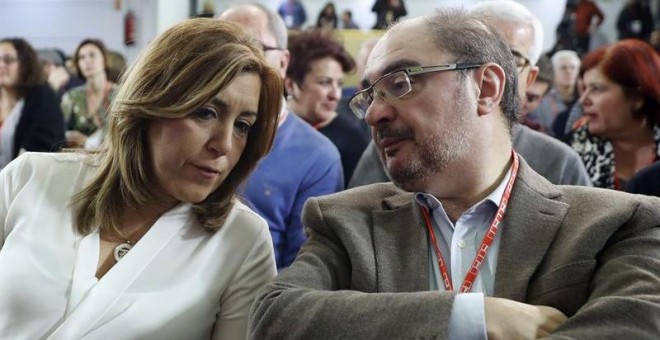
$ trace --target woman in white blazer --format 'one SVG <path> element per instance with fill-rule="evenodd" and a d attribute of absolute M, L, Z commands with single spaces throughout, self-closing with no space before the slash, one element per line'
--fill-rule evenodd
<path fill-rule="evenodd" d="M 173 26 L 149 45 L 126 75 L 112 108 L 108 135 L 99 153 L 24 154 L 0 172 L 0 334 L 7 339 L 245 339 L 248 310 L 258 289 L 276 274 L 272 244 L 266 222 L 237 200 L 234 191 L 271 147 L 281 103 L 282 84 L 277 73 L 265 65 L 260 45 L 233 24 L 209 19 L 193 19 Z"/>

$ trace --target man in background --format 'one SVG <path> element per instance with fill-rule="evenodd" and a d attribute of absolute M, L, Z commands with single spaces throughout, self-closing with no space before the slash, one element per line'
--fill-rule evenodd
<path fill-rule="evenodd" d="M 301 218 L 302 207 L 308 198 L 332 193 L 343 190 L 344 182 L 342 168 L 339 152 L 332 142 L 294 114 L 290 113 L 284 104 L 279 119 L 279 125 L 271 151 L 262 160 L 247 180 L 242 193 L 254 209 L 268 222 L 275 249 L 278 271 L 288 266 L 295 258 L 301 245 L 305 240 Z M 252 33 L 255 38 L 262 44 L 265 56 L 270 66 L 275 68 L 284 79 L 290 56 L 287 46 L 287 31 L 284 23 L 278 14 L 261 5 L 250 4 L 231 7 L 219 15 L 218 19 L 236 23 Z"/>

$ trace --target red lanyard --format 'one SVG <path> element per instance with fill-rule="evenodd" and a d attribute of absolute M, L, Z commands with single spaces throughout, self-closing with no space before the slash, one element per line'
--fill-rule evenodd
<path fill-rule="evenodd" d="M 507 207 L 509 198 L 517 175 L 519 163 L 517 152 L 512 151 L 513 159 L 512 171 L 499 205 L 498 210 L 487 232 L 484 237 L 477 253 L 465 277 L 460 290 L 461 293 L 466 293 L 470 291 L 475 280 L 480 270 L 480 266 L 484 260 L 502 221 Z M 448 272 L 435 236 L 429 213 L 426 207 L 420 206 L 431 241 L 438 259 L 438 263 L 444 285 L 447 291 L 453 291 L 453 285 L 449 277 Z"/>

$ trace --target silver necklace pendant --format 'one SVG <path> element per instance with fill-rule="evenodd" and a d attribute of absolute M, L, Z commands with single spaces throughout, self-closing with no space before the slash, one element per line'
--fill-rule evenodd
<path fill-rule="evenodd" d="M 114 248 L 114 259 L 118 262 L 131 250 L 133 246 L 130 243 L 130 241 L 125 241 L 127 242 L 121 243 Z"/>

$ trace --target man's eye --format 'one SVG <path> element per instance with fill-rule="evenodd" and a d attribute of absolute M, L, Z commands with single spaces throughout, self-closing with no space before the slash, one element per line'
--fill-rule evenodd
<path fill-rule="evenodd" d="M 205 106 L 194 111 L 193 114 L 196 118 L 204 120 L 213 119 L 217 118 L 217 112 L 214 110 Z"/>

